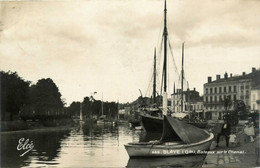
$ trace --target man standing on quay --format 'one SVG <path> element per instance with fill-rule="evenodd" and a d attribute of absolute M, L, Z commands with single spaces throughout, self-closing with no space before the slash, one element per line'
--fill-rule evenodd
<path fill-rule="evenodd" d="M 217 145 L 216 147 L 220 146 L 218 145 L 219 143 L 220 136 L 225 136 L 226 144 L 227 148 L 229 145 L 229 136 L 231 131 L 231 127 L 230 123 L 226 120 L 224 120 L 224 124 L 222 125 L 221 132 L 217 134 Z"/>

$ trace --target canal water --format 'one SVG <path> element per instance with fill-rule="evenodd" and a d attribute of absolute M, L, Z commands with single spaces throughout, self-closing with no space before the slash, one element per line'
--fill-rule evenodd
<path fill-rule="evenodd" d="M 123 145 L 130 142 L 148 141 L 154 139 L 158 139 L 159 135 L 151 135 L 147 136 L 143 131 L 130 129 L 128 125 L 108 126 L 100 126 L 96 130 L 89 132 L 84 131 L 84 126 L 79 125 L 71 129 L 53 129 L 35 130 L 15 132 L 3 133 L 1 136 L 1 167 L 63 167 L 61 168 L 70 167 L 201 167 L 205 158 L 205 155 L 178 157 L 156 158 L 129 159 L 129 157 Z M 28 144 L 33 144 L 33 149 L 27 153 L 21 156 L 26 150 L 21 149 L 18 151 L 17 147 L 21 138 L 24 138 L 24 141 L 28 139 Z"/>

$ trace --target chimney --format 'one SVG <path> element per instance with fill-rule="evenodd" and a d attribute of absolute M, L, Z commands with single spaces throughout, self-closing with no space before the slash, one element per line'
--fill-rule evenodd
<path fill-rule="evenodd" d="M 209 84 L 212 80 L 212 77 L 210 75 L 208 78 L 208 82 Z"/>
<path fill-rule="evenodd" d="M 241 74 L 244 76 L 247 74 L 244 72 Z"/>
<path fill-rule="evenodd" d="M 232 77 L 232 73 L 230 73 L 230 77 Z"/>
<path fill-rule="evenodd" d="M 228 78 L 228 74 L 226 72 L 224 75 L 225 80 L 226 79 Z"/>
<path fill-rule="evenodd" d="M 193 88 L 193 91 L 196 91 L 196 88 Z"/>
<path fill-rule="evenodd" d="M 220 79 L 220 75 L 216 75 L 216 80 L 219 80 Z"/>
<path fill-rule="evenodd" d="M 252 73 L 255 73 L 256 72 L 256 68 L 254 67 L 252 67 Z"/>

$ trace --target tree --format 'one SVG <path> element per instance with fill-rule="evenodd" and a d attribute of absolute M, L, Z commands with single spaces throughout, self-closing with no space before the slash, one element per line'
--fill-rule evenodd
<path fill-rule="evenodd" d="M 92 107 L 91 108 L 92 104 L 92 101 L 93 103 L 94 99 L 90 97 L 89 99 L 89 97 L 85 97 L 83 101 L 83 108 L 82 106 L 83 115 L 85 115 L 89 117 L 91 115 Z"/>
<path fill-rule="evenodd" d="M 72 102 L 68 108 L 67 107 L 68 111 L 68 112 L 70 116 L 74 115 L 78 115 L 79 117 L 80 109 L 80 102 L 74 102 L 76 101 Z"/>
<path fill-rule="evenodd" d="M 30 104 L 34 106 L 35 110 L 37 116 L 42 116 L 51 115 L 53 116 L 58 115 L 59 111 L 61 111 L 64 105 L 64 104 L 61 98 L 61 95 L 58 88 L 52 79 L 49 78 L 45 79 L 38 80 L 38 81 L 36 84 L 31 87 L 31 89 Z"/>
<path fill-rule="evenodd" d="M 1 120 L 5 119 L 7 115 L 11 115 L 10 116 L 9 120 L 13 120 L 14 115 L 18 115 L 21 107 L 26 104 L 28 104 L 29 96 L 29 88 L 30 82 L 28 81 L 23 80 L 17 73 L 18 72 L 12 72 L 8 71 L 8 72 L 1 71 L 0 74 L 1 98 L 2 96 L 1 107 Z"/>

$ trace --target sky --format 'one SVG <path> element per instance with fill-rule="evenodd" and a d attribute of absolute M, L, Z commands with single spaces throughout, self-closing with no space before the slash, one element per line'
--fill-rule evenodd
<path fill-rule="evenodd" d="M 66 1 L 22 1 L 0 2 L 0 70 L 7 71 L 16 71 L 23 79 L 28 80 L 35 84 L 41 78 L 51 78 L 55 82 L 59 89 L 65 102 L 69 105 L 73 101 L 82 101 L 85 96 L 89 96 L 96 92 L 94 99 L 102 99 L 103 94 L 103 101 L 118 101 L 122 103 L 134 101 L 140 95 L 139 88 L 144 96 L 151 96 L 151 83 L 153 67 L 154 48 L 157 48 L 157 65 L 158 69 L 157 90 L 160 90 L 162 62 L 161 41 L 163 26 L 163 16 L 164 0 L 102 0 Z M 187 80 L 190 88 L 195 88 L 203 95 L 203 84 L 207 82 L 207 77 L 212 76 L 214 81 L 218 73 L 222 78 L 225 72 L 240 76 L 243 72 L 250 73 L 252 67 L 260 68 L 260 0 L 167 0 L 167 26 L 171 48 L 168 52 L 168 95 L 172 94 L 174 82 L 177 88 L 180 88 L 181 54 L 181 44 L 185 41 L 184 61 L 185 83 L 184 88 L 187 88 Z"/>

